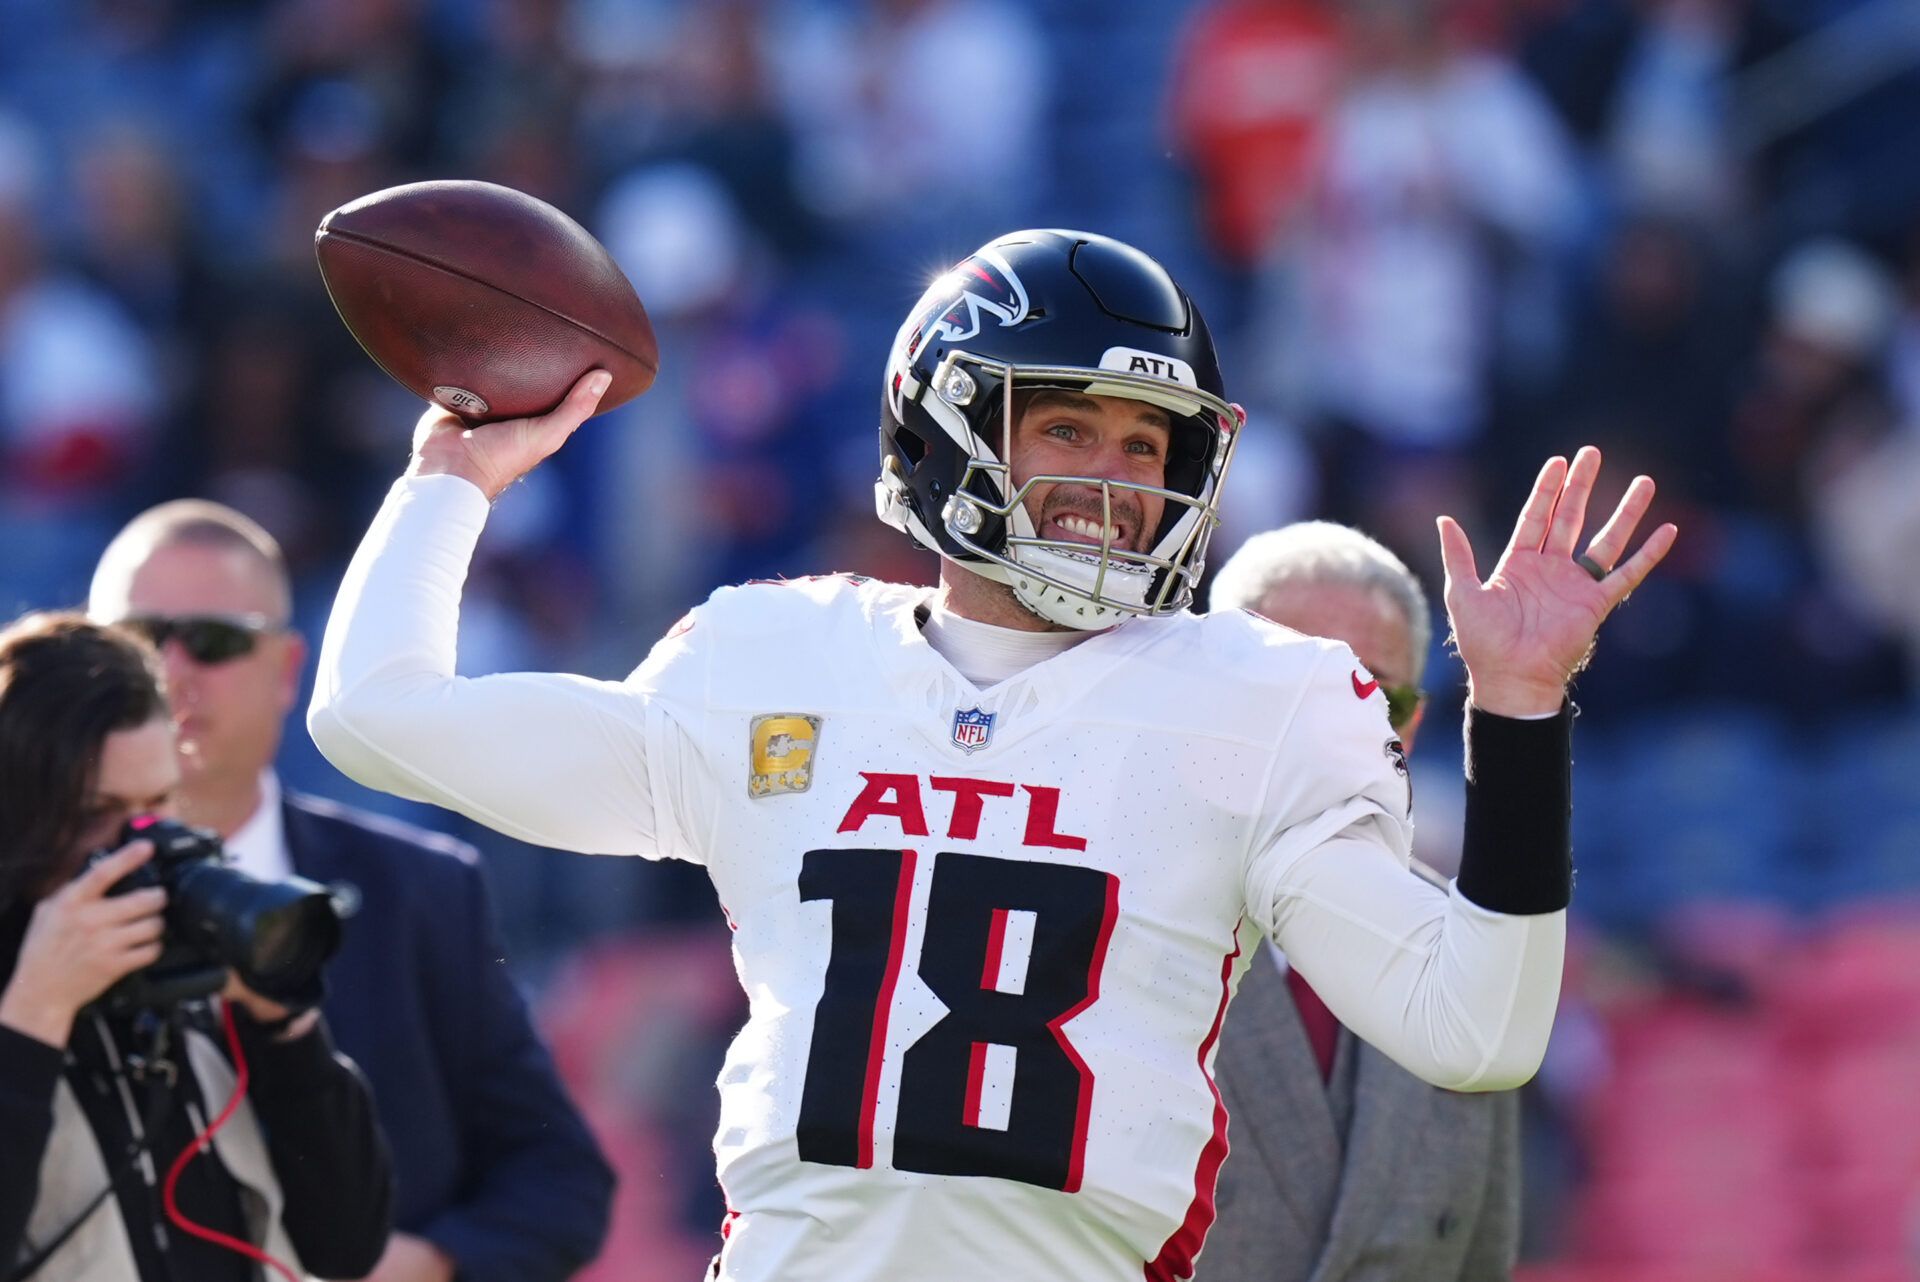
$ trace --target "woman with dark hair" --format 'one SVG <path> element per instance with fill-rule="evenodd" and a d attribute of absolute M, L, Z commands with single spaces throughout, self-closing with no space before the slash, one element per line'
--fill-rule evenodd
<path fill-rule="evenodd" d="M 335 1053 L 318 1009 L 290 1010 L 229 979 L 221 1000 L 125 1011 L 98 1002 L 115 983 L 161 957 L 166 891 L 157 886 L 114 893 L 113 887 L 154 856 L 151 841 L 135 840 L 101 855 L 135 815 L 168 815 L 179 778 L 158 657 L 144 639 L 72 614 L 35 614 L 0 631 L 0 1156 L 0 1282 L 58 1278 L 62 1282 L 259 1282 L 263 1265 L 283 1276 L 361 1277 L 378 1261 L 389 1227 L 392 1178 L 367 1089 L 351 1063 Z M 217 1117 L 210 1145 L 198 1143 Z"/>

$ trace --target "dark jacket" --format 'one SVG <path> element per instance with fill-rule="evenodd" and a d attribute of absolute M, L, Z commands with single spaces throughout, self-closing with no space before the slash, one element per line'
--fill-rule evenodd
<path fill-rule="evenodd" d="M 504 962 L 475 850 L 463 842 L 313 798 L 290 796 L 284 803 L 285 835 L 297 872 L 318 882 L 353 884 L 360 902 L 339 955 L 329 964 L 325 1012 L 336 1040 L 368 1077 L 393 1156 L 396 1178 L 395 1228 L 429 1239 L 455 1260 L 461 1282 L 558 1282 L 595 1257 L 605 1236 L 614 1181 L 611 1170 L 564 1090 Z"/>

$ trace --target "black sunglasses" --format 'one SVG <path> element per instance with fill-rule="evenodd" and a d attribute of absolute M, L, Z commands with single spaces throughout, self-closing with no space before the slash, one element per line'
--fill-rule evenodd
<path fill-rule="evenodd" d="M 158 648 L 164 648 L 169 640 L 177 640 L 188 656 L 198 664 L 217 665 L 252 653 L 260 637 L 280 629 L 262 616 L 188 615 L 184 616 L 133 616 L 120 620 L 121 625 L 144 636 Z"/>
<path fill-rule="evenodd" d="M 1397 732 L 1405 733 L 1419 707 L 1425 693 L 1417 686 L 1410 684 L 1389 686 L 1382 685 L 1381 690 L 1387 701 L 1390 726 Z"/>

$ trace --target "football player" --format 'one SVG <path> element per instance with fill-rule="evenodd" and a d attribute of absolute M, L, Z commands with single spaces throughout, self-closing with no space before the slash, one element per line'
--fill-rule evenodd
<path fill-rule="evenodd" d="M 1547 462 L 1499 564 L 1483 583 L 1463 530 L 1441 519 L 1449 609 L 1472 687 L 1467 834 L 1460 877 L 1444 891 L 1408 874 L 1407 778 L 1378 684 L 1341 644 L 1305 638 L 1237 611 L 1201 618 L 1187 612 L 1245 415 L 1227 400 L 1209 331 L 1186 293 L 1146 254 L 1097 234 L 1030 230 L 995 239 L 931 285 L 898 333 L 884 373 L 878 514 L 944 559 L 935 590 L 840 576 L 721 589 L 677 624 L 624 683 L 542 674 L 454 676 L 461 582 L 492 498 L 557 448 L 592 410 L 607 378 L 590 372 L 550 415 L 472 429 L 436 410 L 419 421 L 413 455 L 348 570 L 326 635 L 309 726 L 327 757 L 364 784 L 450 807 L 520 839 L 574 850 L 681 858 L 705 865 L 728 912 L 750 1015 L 721 1072 L 716 1158 L 730 1210 L 712 1276 L 746 1282 L 810 1279 L 1189 1278 L 1209 1222 L 1226 1121 L 1210 1072 L 1221 1021 L 1250 946 L 1270 934 L 1344 1024 L 1429 1081 L 1464 1091 L 1516 1086 L 1537 1068 L 1557 1000 L 1569 886 L 1569 681 L 1605 616 L 1666 552 L 1671 526 L 1624 554 L 1653 489 L 1642 477 L 1576 562 L 1597 453 Z"/>

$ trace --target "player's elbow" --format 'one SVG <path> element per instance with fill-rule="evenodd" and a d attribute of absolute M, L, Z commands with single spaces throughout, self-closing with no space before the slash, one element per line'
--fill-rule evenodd
<path fill-rule="evenodd" d="M 1537 1073 L 1544 1058 L 1551 1031 L 1554 1011 L 1550 1007 L 1512 1009 L 1500 1033 L 1489 1041 L 1485 1035 L 1473 1036 L 1466 1027 L 1454 1028 L 1455 1035 L 1439 1039 L 1440 1045 L 1430 1045 L 1423 1063 L 1406 1065 L 1409 1069 L 1432 1085 L 1457 1092 L 1483 1092 L 1513 1089 L 1525 1084 Z"/>
<path fill-rule="evenodd" d="M 1415 1057 L 1395 1057 L 1403 1068 L 1430 1085 L 1455 1092 L 1474 1093 L 1513 1089 L 1525 1084 L 1538 1070 L 1544 1056 L 1545 1037 L 1529 1039 L 1495 1047 L 1491 1054 L 1469 1051 L 1456 1054 L 1428 1054 Z"/>
<path fill-rule="evenodd" d="M 1424 1016 L 1411 1022 L 1380 1047 L 1410 1073 L 1431 1085 L 1456 1092 L 1481 1092 L 1514 1089 L 1535 1076 L 1544 1058 L 1554 1018 L 1557 993 L 1517 994 L 1534 1000 L 1516 1000 L 1497 1010 L 1479 1009 L 1458 1001 L 1442 1001 L 1424 1009 Z"/>
<path fill-rule="evenodd" d="M 356 692 L 342 692 L 322 684 L 317 685 L 306 715 L 307 729 L 316 747 L 333 766 L 354 781 L 373 787 L 381 787 L 382 764 L 403 732 L 405 709 L 402 700 L 381 697 L 365 687 Z"/>
<path fill-rule="evenodd" d="M 1547 1050 L 1560 996 L 1564 950 L 1564 913 L 1517 917 L 1475 912 L 1454 920 L 1450 937 L 1459 964 L 1448 969 L 1444 1000 L 1436 1003 L 1430 1042 L 1446 1052 L 1434 1056 L 1440 1071 L 1427 1080 L 1447 1089 L 1472 1092 L 1512 1089 L 1526 1083 L 1538 1072 Z"/>
<path fill-rule="evenodd" d="M 324 688 L 317 688 L 307 708 L 306 725 L 311 739 L 324 758 L 343 773 L 358 780 L 358 773 L 354 767 L 358 760 L 358 736 L 351 726 L 351 717 L 343 702 L 330 697 Z"/>
<path fill-rule="evenodd" d="M 1433 1083 L 1447 1089 L 1459 1092 L 1474 1093 L 1515 1089 L 1530 1081 L 1539 1070 L 1545 1054 L 1546 1036 L 1500 1047 L 1494 1057 L 1474 1067 L 1472 1071 L 1452 1076 L 1450 1080 Z"/>

